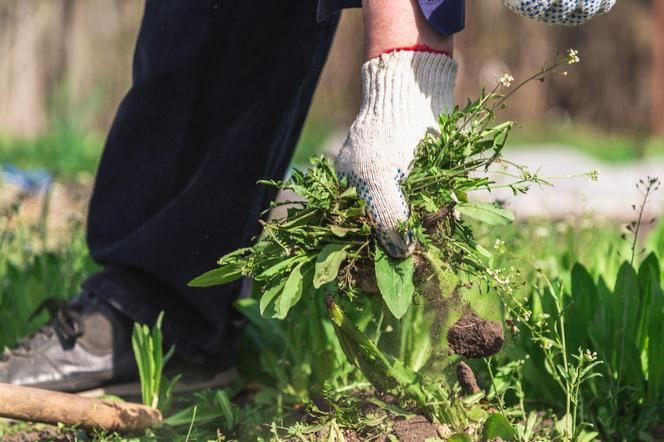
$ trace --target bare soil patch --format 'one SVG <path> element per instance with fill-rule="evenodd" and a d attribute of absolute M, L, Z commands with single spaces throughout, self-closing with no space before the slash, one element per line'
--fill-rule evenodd
<path fill-rule="evenodd" d="M 395 421 L 393 425 L 395 435 L 400 442 L 422 442 L 429 438 L 439 438 L 440 436 L 435 426 L 422 416 L 416 416 L 409 419 L 403 419 Z"/>

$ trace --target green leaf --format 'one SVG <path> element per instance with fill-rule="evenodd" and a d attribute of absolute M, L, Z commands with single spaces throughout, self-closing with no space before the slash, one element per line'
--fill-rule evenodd
<path fill-rule="evenodd" d="M 241 266 L 236 264 L 229 264 L 209 271 L 189 282 L 188 286 L 193 287 L 198 287 L 202 288 L 217 285 L 227 284 L 241 278 L 243 275 Z"/>
<path fill-rule="evenodd" d="M 628 262 L 624 262 L 621 266 L 615 284 L 614 294 L 618 303 L 616 306 L 616 311 L 622 319 L 621 330 L 629 340 L 635 340 L 636 336 L 637 319 L 639 310 L 640 298 L 637 272 Z"/>
<path fill-rule="evenodd" d="M 344 199 L 346 198 L 350 199 L 354 199 L 358 197 L 357 192 L 355 187 L 351 187 L 347 189 L 339 196 L 340 199 Z"/>
<path fill-rule="evenodd" d="M 287 280 L 283 279 L 273 286 L 267 289 L 261 297 L 260 302 L 260 314 L 263 316 L 268 308 L 272 303 L 279 293 L 283 290 Z"/>
<path fill-rule="evenodd" d="M 351 229 L 345 228 L 335 225 L 331 225 L 330 228 L 331 232 L 336 236 L 342 238 L 346 236 L 347 234 Z"/>
<path fill-rule="evenodd" d="M 315 209 L 309 209 L 303 211 L 298 215 L 293 217 L 289 217 L 287 221 L 279 224 L 282 228 L 290 227 L 294 227 L 311 223 L 315 223 L 316 218 L 319 216 L 319 212 Z"/>
<path fill-rule="evenodd" d="M 398 388 L 407 396 L 421 403 L 427 399 L 423 387 L 424 381 L 419 374 L 391 356 L 384 353 L 365 335 L 359 330 L 353 322 L 332 299 L 328 298 L 325 303 L 331 318 L 340 345 L 347 358 L 360 369 L 367 379 L 377 390 L 384 391 Z"/>
<path fill-rule="evenodd" d="M 424 203 L 424 207 L 427 212 L 432 213 L 437 212 L 439 208 L 436 204 L 434 200 L 430 197 L 428 195 L 422 194 L 421 197 Z"/>
<path fill-rule="evenodd" d="M 389 411 L 393 415 L 398 417 L 402 417 L 406 419 L 410 419 L 416 417 L 416 415 L 401 408 L 396 405 L 387 403 L 376 398 L 371 397 L 368 400 L 370 403 L 379 407 L 379 409 Z"/>
<path fill-rule="evenodd" d="M 360 200 L 357 204 L 357 206 L 355 206 L 351 207 L 346 210 L 346 215 L 348 218 L 353 217 L 358 217 L 365 216 L 366 214 L 365 208 L 365 204 L 363 200 Z"/>
<path fill-rule="evenodd" d="M 664 322 L 662 318 L 664 310 L 664 292 L 660 284 L 659 274 L 659 266 L 657 262 L 656 271 L 650 273 L 650 278 L 647 282 L 649 286 L 650 298 L 648 325 L 647 331 L 648 335 L 648 388 L 647 399 L 649 404 L 655 404 L 660 403 L 664 397 L 664 366 L 661 362 L 664 358 Z"/>
<path fill-rule="evenodd" d="M 511 211 L 501 208 L 492 203 L 464 203 L 456 205 L 455 209 L 462 215 L 477 220 L 489 225 L 504 225 L 512 223 L 514 220 L 514 216 Z"/>
<path fill-rule="evenodd" d="M 575 349 L 580 347 L 589 348 L 589 333 L 596 311 L 601 310 L 596 307 L 600 305 L 598 295 L 597 288 L 590 273 L 582 265 L 577 263 L 572 269 L 571 276 L 572 287 L 571 292 L 571 301 L 565 301 L 570 305 L 566 305 L 566 321 L 575 326 L 566 328 L 567 349 Z"/>
<path fill-rule="evenodd" d="M 449 442 L 473 442 L 473 440 L 471 436 L 467 434 L 463 433 L 456 433 L 446 440 Z"/>
<path fill-rule="evenodd" d="M 288 271 L 292 266 L 301 262 L 305 257 L 301 254 L 284 259 L 281 259 L 275 264 L 270 267 L 259 274 L 254 278 L 257 281 L 265 280 L 272 277 L 284 272 Z"/>
<path fill-rule="evenodd" d="M 596 440 L 599 435 L 599 433 L 595 431 L 585 431 L 587 430 L 579 429 L 581 430 L 576 432 L 579 433 L 574 437 L 575 442 L 591 442 Z"/>
<path fill-rule="evenodd" d="M 481 244 L 478 243 L 474 245 L 476 246 L 476 249 L 479 253 L 487 258 L 491 259 L 493 256 L 491 252 L 481 245 Z"/>
<path fill-rule="evenodd" d="M 495 413 L 489 416 L 485 422 L 482 434 L 482 440 L 487 441 L 496 438 L 501 438 L 504 440 L 514 440 L 516 436 L 516 432 L 514 428 L 503 414 Z"/>
<path fill-rule="evenodd" d="M 412 256 L 405 259 L 397 260 L 393 259 L 384 252 L 380 246 L 376 246 L 375 255 L 375 273 L 379 290 L 387 307 L 394 316 L 399 320 L 403 316 L 411 305 L 414 291 L 413 278 L 414 268 Z"/>
<path fill-rule="evenodd" d="M 235 425 L 236 421 L 234 411 L 233 413 L 233 408 L 227 393 L 223 390 L 217 390 L 215 394 L 215 399 L 219 408 L 222 413 L 225 426 L 226 429 L 232 429 Z"/>
<path fill-rule="evenodd" d="M 225 255 L 218 260 L 218 265 L 223 266 L 229 264 L 232 259 L 241 259 L 243 255 L 249 254 L 253 252 L 253 248 L 245 247 L 246 248 L 241 248 L 231 252 Z"/>
<path fill-rule="evenodd" d="M 643 262 L 640 267 L 638 273 L 638 280 L 640 292 L 640 306 L 637 319 L 637 325 L 636 338 L 637 346 L 640 351 L 646 351 L 648 344 L 648 313 L 651 308 L 653 300 L 653 289 L 659 285 L 659 275 L 660 273 L 658 260 L 656 254 L 650 254 Z"/>
<path fill-rule="evenodd" d="M 302 295 L 305 279 L 312 270 L 309 261 L 304 261 L 295 267 L 288 278 L 281 294 L 275 302 L 275 309 L 276 313 L 274 317 L 278 319 L 283 319 L 287 316 L 288 312 L 300 299 Z M 304 268 L 306 264 L 309 264 L 308 268 Z"/>
<path fill-rule="evenodd" d="M 346 250 L 347 246 L 343 244 L 337 244 L 333 243 L 325 246 L 321 252 L 318 255 L 315 265 L 315 271 L 313 281 L 313 285 L 315 288 L 319 288 L 325 284 L 336 279 L 341 264 L 346 258 L 347 254 Z"/>

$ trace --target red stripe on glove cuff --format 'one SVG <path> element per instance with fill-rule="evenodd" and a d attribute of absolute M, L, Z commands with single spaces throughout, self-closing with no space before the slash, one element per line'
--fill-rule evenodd
<path fill-rule="evenodd" d="M 449 52 L 441 50 L 437 50 L 425 45 L 421 45 L 417 45 L 407 46 L 394 48 L 384 51 L 381 55 L 391 54 L 392 53 L 402 51 L 406 51 L 425 52 L 442 54 L 446 55 L 451 58 L 453 58 Z"/>

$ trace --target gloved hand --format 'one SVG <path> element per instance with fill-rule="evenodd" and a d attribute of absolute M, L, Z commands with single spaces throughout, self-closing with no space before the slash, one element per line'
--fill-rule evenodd
<path fill-rule="evenodd" d="M 503 0 L 506 6 L 515 12 L 527 17 L 551 24 L 576 25 L 583 24 L 595 16 L 608 12 L 614 5 L 616 0 Z"/>
<path fill-rule="evenodd" d="M 365 63 L 361 70 L 363 96 L 360 111 L 350 130 L 344 145 L 336 161 L 336 169 L 340 178 L 347 177 L 349 184 L 356 187 L 360 197 L 366 201 L 368 214 L 375 228 L 378 238 L 385 249 L 392 257 L 404 257 L 412 253 L 414 245 L 410 235 L 401 231 L 400 224 L 408 219 L 409 209 L 401 190 L 400 184 L 407 175 L 417 146 L 428 130 L 438 131 L 438 116 L 454 109 L 453 92 L 458 63 L 445 54 L 421 51 L 403 50 L 381 55 Z"/>

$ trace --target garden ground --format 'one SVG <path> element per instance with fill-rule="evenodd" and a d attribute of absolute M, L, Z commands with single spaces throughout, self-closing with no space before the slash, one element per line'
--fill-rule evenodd
<path fill-rule="evenodd" d="M 530 329 L 517 323 L 516 311 L 504 308 L 497 302 L 478 313 L 504 323 L 506 344 L 498 356 L 470 362 L 481 391 L 474 395 L 460 390 L 453 375 L 441 380 L 457 394 L 462 407 L 457 428 L 419 416 L 395 398 L 374 394 L 362 374 L 347 363 L 336 361 L 330 383 L 316 384 L 314 363 L 305 349 L 290 349 L 287 342 L 308 342 L 296 321 L 259 320 L 250 299 L 241 307 L 250 320 L 238 362 L 241 377 L 227 388 L 173 397 L 173 405 L 166 413 L 168 424 L 135 438 L 149 440 L 405 440 L 444 440 L 460 429 L 474 439 L 501 436 L 525 441 L 561 439 L 565 420 L 570 378 L 597 361 L 603 362 L 592 370 L 602 376 L 590 379 L 572 396 L 579 421 L 593 425 L 580 428 L 574 440 L 662 440 L 664 397 L 660 391 L 664 379 L 653 353 L 654 343 L 664 336 L 655 324 L 662 313 L 662 270 L 656 258 L 664 256 L 664 223 L 649 223 L 663 211 L 661 190 L 645 205 L 648 215 L 642 219 L 640 237 L 634 242 L 634 230 L 625 232 L 621 224 L 638 218 L 642 192 L 626 193 L 612 202 L 607 216 L 590 217 L 573 204 L 549 204 L 557 212 L 553 219 L 525 211 L 517 224 L 481 230 L 477 236 L 498 267 L 517 267 L 523 284 L 514 295 L 529 316 Z M 28 324 L 27 318 L 45 296 L 74 294 L 83 278 L 96 269 L 86 252 L 83 232 L 85 203 L 91 187 L 90 175 L 67 170 L 58 174 L 46 197 L 24 195 L 18 185 L 5 182 L 0 189 L 0 343 L 11 346 L 17 339 L 48 319 L 43 315 Z M 662 167 L 649 160 L 643 167 L 612 168 L 544 151 L 532 161 L 551 165 L 551 157 L 575 164 L 600 170 L 599 188 L 611 195 Z M 1 426 L 2 440 L 128 440 L 125 436 L 70 429 L 7 423 Z M 564 353 L 571 361 L 578 348 L 583 348 L 578 360 L 563 371 L 551 363 Z M 550 189 L 535 199 L 547 194 L 556 196 L 556 201 L 575 201 L 569 196 Z M 641 320 L 650 313 L 649 328 L 634 326 L 633 315 Z M 411 361 L 420 358 L 417 344 L 409 350 Z M 594 215 L 601 213 L 601 206 L 593 206 Z M 454 440 L 467 440 L 459 433 Z M 570 350 L 558 348 L 563 342 Z M 486 423 L 493 418 L 493 429 Z M 610 188 L 620 181 L 619 189 Z"/>

